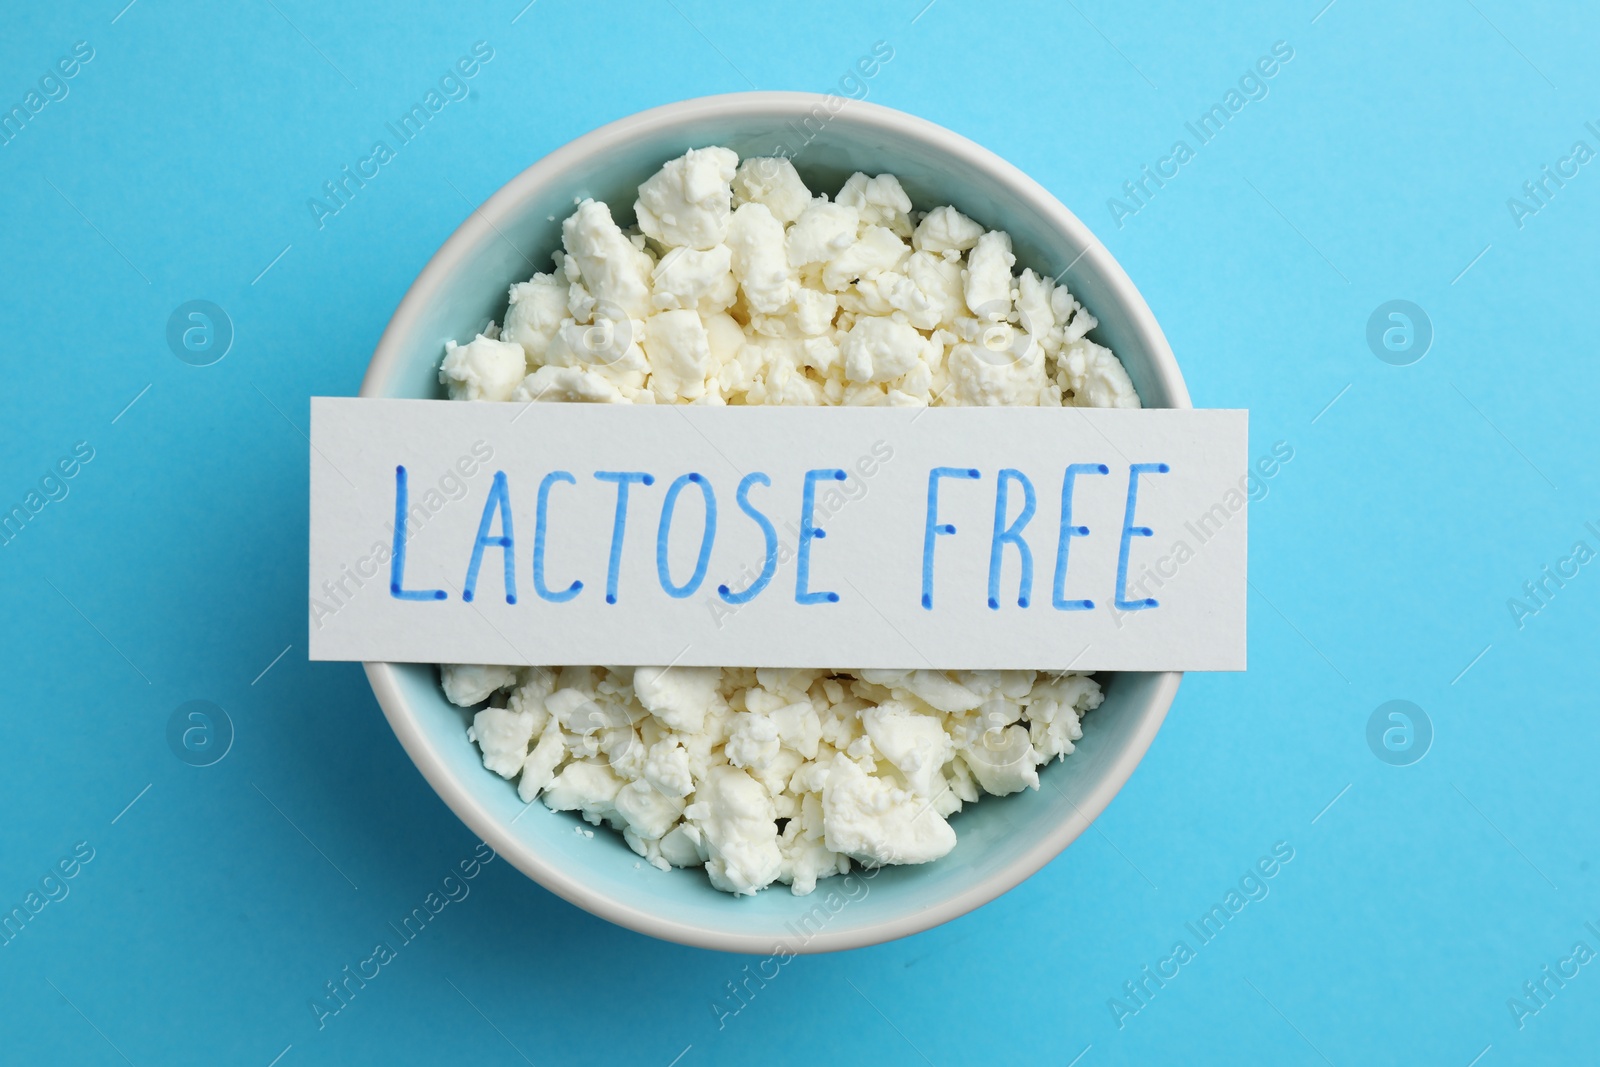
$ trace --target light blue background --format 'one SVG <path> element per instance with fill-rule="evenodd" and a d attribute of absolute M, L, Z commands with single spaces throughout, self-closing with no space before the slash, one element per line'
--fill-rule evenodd
<path fill-rule="evenodd" d="M 1600 965 L 1590 964 L 1519 1030 L 1505 1002 L 1600 924 L 1594 695 L 1600 564 L 1590 564 L 1519 631 L 1506 603 L 1596 523 L 1594 298 L 1600 173 L 1591 163 L 1519 230 L 1505 203 L 1600 120 L 1596 11 L 1495 0 L 1202 5 L 854 3 L 769 14 L 698 0 L 592 7 L 565 0 L 474 2 L 420 15 L 373 4 L 251 0 L 236 5 L 117 0 L 11 8 L 0 44 L 0 104 L 9 109 L 79 39 L 96 56 L 0 155 L 0 316 L 10 369 L 0 408 L 0 505 L 7 509 L 80 440 L 95 459 L 0 554 L 6 683 L 0 727 L 0 909 L 9 911 L 80 840 L 96 857 L 0 954 L 0 1060 L 114 1064 L 431 1062 L 540 1063 L 887 1062 L 1495 1064 L 1586 1062 L 1600 1037 Z M 592 919 L 497 862 L 320 1031 L 307 1002 L 470 854 L 475 841 L 423 782 L 390 734 L 357 665 L 305 661 L 307 397 L 353 393 L 388 316 L 418 269 L 475 204 L 548 150 L 614 118 L 667 101 L 755 87 L 826 91 L 879 39 L 895 48 L 868 98 L 945 124 L 1017 163 L 1087 221 L 1118 256 L 1164 325 L 1198 405 L 1251 408 L 1254 453 L 1284 440 L 1295 452 L 1253 509 L 1250 672 L 1188 678 L 1155 746 L 1106 815 L 1060 858 L 1001 900 L 932 932 L 873 949 L 795 961 L 721 1028 L 710 1007 L 748 960 L 656 942 Z M 305 203 L 480 39 L 495 59 L 351 204 L 319 230 Z M 1194 161 L 1119 229 L 1105 202 L 1158 157 L 1280 39 L 1295 57 Z M 1277 841 L 1294 847 L 1294 861 L 1121 1030 L 1106 1002 L 1168 950 Z M 237 329 L 231 353 L 206 369 L 180 363 L 163 340 L 168 314 L 195 297 L 223 305 Z M 238 734 L 226 759 L 200 770 L 176 760 L 164 737 L 172 709 L 195 698 L 226 707 Z M 1380 763 L 1365 741 L 1368 715 L 1395 697 L 1425 708 L 1437 733 L 1428 756 L 1408 768 Z M 1390 367 L 1366 347 L 1367 316 L 1394 297 L 1425 307 L 1436 337 L 1421 363 Z"/>

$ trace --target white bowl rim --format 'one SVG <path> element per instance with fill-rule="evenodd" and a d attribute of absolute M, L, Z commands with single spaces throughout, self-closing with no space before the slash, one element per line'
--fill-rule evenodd
<path fill-rule="evenodd" d="M 384 383 L 398 370 L 403 338 L 414 329 L 425 305 L 479 243 L 495 232 L 495 220 L 513 211 L 547 181 L 645 131 L 691 119 L 763 116 L 799 118 L 843 99 L 831 120 L 907 134 L 984 170 L 992 180 L 1045 217 L 1077 245 L 1129 316 L 1129 325 L 1151 358 L 1151 370 L 1176 407 L 1192 407 L 1178 364 L 1152 312 L 1128 276 L 1093 232 L 1041 185 L 987 148 L 930 121 L 881 105 L 829 95 L 787 91 L 752 91 L 701 97 L 648 109 L 608 123 L 550 152 L 506 183 L 470 215 L 435 253 L 406 292 L 377 345 L 358 395 L 381 396 Z M 653 937 L 712 950 L 765 955 L 774 950 L 774 937 L 673 920 L 606 896 L 538 854 L 456 782 L 440 753 L 433 748 L 400 688 L 395 663 L 369 662 L 363 664 L 375 695 L 402 747 L 447 806 L 486 843 L 531 879 L 567 901 L 613 923 Z M 878 944 L 930 929 L 986 904 L 1038 871 L 1082 833 L 1126 783 L 1162 724 L 1182 678 L 1181 671 L 1158 674 L 1152 694 L 1126 746 L 1110 760 L 1109 771 L 1076 809 L 1078 818 L 1065 820 L 1019 855 L 971 887 L 936 904 L 865 927 L 821 930 L 798 950 L 804 953 L 828 952 Z"/>

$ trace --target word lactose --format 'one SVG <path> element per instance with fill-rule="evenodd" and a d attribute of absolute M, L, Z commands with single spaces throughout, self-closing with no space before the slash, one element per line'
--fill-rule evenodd
<path fill-rule="evenodd" d="M 718 494 L 708 476 L 691 471 L 673 478 L 662 492 L 655 532 L 655 571 L 661 590 L 674 600 L 693 596 L 708 579 L 719 525 Z M 1034 552 L 1024 534 L 1039 510 L 1040 493 L 1030 476 L 1012 467 L 994 472 L 993 520 L 988 539 L 987 607 L 1000 610 L 1002 575 L 1008 554 L 1018 561 L 1016 606 L 1026 609 L 1033 603 Z M 471 544 L 460 597 L 469 603 L 476 598 L 486 551 L 500 550 L 506 603 L 518 603 L 517 552 L 511 485 L 504 471 L 496 471 L 486 495 L 476 535 Z M 771 476 L 757 470 L 743 475 L 732 496 L 743 520 L 758 529 L 766 547 L 762 568 L 741 590 L 718 584 L 716 594 L 729 605 L 747 604 L 769 588 L 778 569 L 780 555 Z M 588 587 L 582 577 L 551 586 L 545 563 L 552 524 L 560 520 L 559 494 L 581 492 L 585 483 L 570 471 L 554 470 L 543 475 L 534 494 L 531 583 L 539 600 L 558 604 L 575 600 Z M 844 469 L 822 467 L 804 472 L 799 492 L 794 599 L 800 605 L 839 603 L 840 593 L 813 586 L 830 583 L 814 566 L 814 542 L 826 539 L 828 531 L 817 525 L 817 488 L 848 479 Z M 1062 469 L 1049 604 L 1057 611 L 1087 611 L 1096 608 L 1094 599 L 1066 596 L 1071 541 L 1089 536 L 1089 528 L 1073 523 L 1073 497 L 1080 479 L 1111 474 L 1104 463 L 1074 463 Z M 928 470 L 921 549 L 921 607 L 933 611 L 939 541 L 957 534 L 956 526 L 940 516 L 940 496 L 950 482 L 986 480 L 979 468 L 938 467 Z M 645 471 L 592 471 L 587 484 L 609 486 L 614 502 L 603 595 L 606 604 L 617 605 L 631 503 L 640 489 L 656 486 L 656 476 Z M 1127 468 L 1126 497 L 1112 602 L 1119 612 L 1159 608 L 1156 598 L 1127 596 L 1127 576 L 1133 539 L 1154 537 L 1154 531 L 1135 522 L 1140 481 L 1171 471 L 1167 463 L 1132 463 Z M 404 465 L 395 468 L 395 516 L 390 588 L 392 598 L 409 601 L 442 601 L 450 598 L 447 590 L 406 588 L 408 473 Z M 670 550 L 674 522 L 680 510 L 696 511 L 700 517 L 700 541 L 690 574 L 674 576 Z"/>

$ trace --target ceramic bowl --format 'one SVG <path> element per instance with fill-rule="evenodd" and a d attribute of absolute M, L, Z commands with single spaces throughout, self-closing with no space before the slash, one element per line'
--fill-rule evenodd
<path fill-rule="evenodd" d="M 1146 407 L 1189 407 L 1189 396 L 1171 351 L 1148 307 L 1125 273 L 1087 227 L 1040 185 L 990 151 L 931 122 L 863 101 L 801 93 L 749 92 L 691 100 L 640 112 L 580 137 L 528 167 L 476 209 L 431 259 L 403 299 L 378 345 L 361 388 L 362 397 L 441 397 L 437 371 L 446 339 L 465 340 L 505 311 L 508 285 L 550 267 L 549 253 L 560 247 L 560 223 L 582 196 L 606 201 L 624 226 L 631 224 L 637 186 L 665 162 L 692 147 L 723 144 L 743 157 L 788 154 L 812 190 L 834 192 L 853 171 L 895 174 L 919 209 L 951 204 L 974 219 L 1012 235 L 1019 265 L 1063 280 L 1100 321 L 1092 336 L 1121 357 Z M 512 784 L 485 769 L 466 733 L 467 715 L 444 699 L 434 666 L 368 662 L 370 684 L 395 733 L 428 782 L 467 825 L 503 857 L 545 888 L 600 917 L 651 936 L 712 949 L 761 954 L 827 951 L 874 944 L 922 931 L 981 906 L 1033 874 L 1083 832 L 1128 779 L 1165 717 L 1182 675 L 1169 673 L 1107 675 L 1105 703 L 1084 719 L 1084 736 L 1073 755 L 1041 769 L 1041 789 L 1001 798 L 986 797 L 951 818 L 960 841 L 952 853 L 935 863 L 858 872 L 820 882 L 814 894 L 798 898 L 781 884 L 748 898 L 716 892 L 700 869 L 661 871 L 641 862 L 616 833 L 574 834 L 577 816 L 521 803 Z"/>

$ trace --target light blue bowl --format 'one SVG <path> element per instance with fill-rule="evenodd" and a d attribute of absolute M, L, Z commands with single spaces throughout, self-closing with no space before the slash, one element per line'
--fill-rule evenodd
<path fill-rule="evenodd" d="M 1146 407 L 1191 406 L 1173 355 L 1146 304 L 1104 246 L 1042 187 L 985 149 L 929 122 L 876 105 L 802 93 L 753 92 L 698 99 L 646 111 L 603 127 L 551 153 L 500 189 L 449 238 L 409 290 L 380 341 L 362 387 L 363 397 L 439 397 L 437 374 L 445 340 L 464 340 L 504 313 L 508 286 L 550 266 L 550 253 L 560 247 L 560 222 L 582 196 L 606 201 L 626 226 L 639 184 L 667 160 L 690 148 L 724 144 L 742 157 L 787 154 L 813 190 L 834 192 L 853 171 L 894 173 L 920 209 L 949 203 L 985 225 L 1010 232 L 1020 265 L 1064 280 L 1101 323 L 1093 336 L 1121 356 Z M 1181 674 L 1104 675 L 1106 702 L 1084 719 L 1084 737 L 1071 757 L 1041 769 L 1042 788 L 1002 798 L 987 797 L 952 818 L 960 842 L 951 854 L 932 864 L 861 872 L 821 882 L 810 897 L 794 897 L 782 885 L 743 899 L 714 891 L 699 869 L 663 871 L 644 865 L 614 832 L 575 835 L 576 816 L 521 803 L 512 784 L 487 771 L 464 732 L 468 716 L 445 700 L 431 665 L 368 663 L 368 679 L 396 734 L 425 777 L 462 820 L 509 861 L 551 891 L 601 917 L 653 936 L 707 948 L 763 954 L 826 951 L 874 944 L 927 929 L 988 902 L 1043 866 L 1089 825 L 1131 774 L 1165 717 Z"/>

